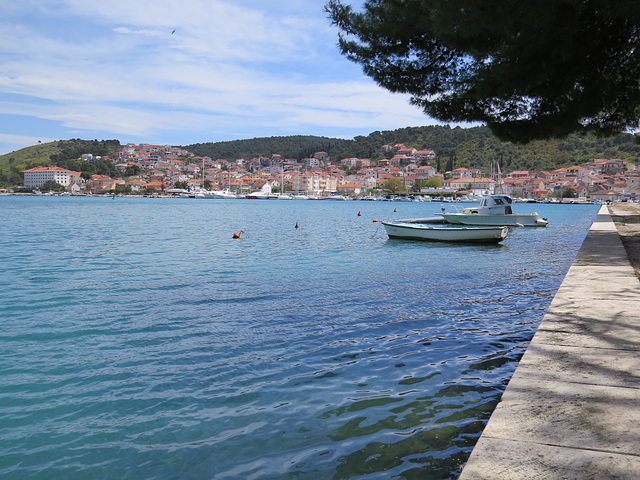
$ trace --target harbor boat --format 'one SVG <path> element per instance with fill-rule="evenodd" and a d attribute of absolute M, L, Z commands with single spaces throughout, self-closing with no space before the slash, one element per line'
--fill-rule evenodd
<path fill-rule="evenodd" d="M 245 197 L 247 199 L 260 199 L 264 200 L 272 198 L 274 199 L 276 198 L 273 194 L 270 184 L 266 183 L 261 189 L 260 191 L 248 193 Z"/>
<path fill-rule="evenodd" d="M 321 200 L 341 201 L 345 201 L 350 200 L 350 198 L 346 196 L 338 194 L 329 194 L 331 195 L 326 195 L 319 198 Z"/>
<path fill-rule="evenodd" d="M 512 226 L 543 227 L 548 224 L 547 219 L 540 217 L 537 213 L 525 214 L 512 213 L 511 205 L 513 201 L 509 195 L 491 195 L 482 198 L 478 207 L 465 207 L 462 211 L 450 212 L 443 206 L 441 215 L 449 224 L 468 225 L 497 226 Z"/>
<path fill-rule="evenodd" d="M 211 194 L 210 198 L 219 199 L 234 199 L 236 198 L 236 194 L 228 190 L 219 190 L 217 191 L 212 191 Z"/>
<path fill-rule="evenodd" d="M 505 226 L 446 226 L 430 224 L 400 223 L 392 222 L 381 222 L 384 226 L 389 237 L 393 239 L 405 239 L 429 241 L 454 242 L 463 242 L 498 243 L 505 239 L 508 235 L 509 227 Z"/>

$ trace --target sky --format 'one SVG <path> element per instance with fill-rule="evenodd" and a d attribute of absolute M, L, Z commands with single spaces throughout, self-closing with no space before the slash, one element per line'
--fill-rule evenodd
<path fill-rule="evenodd" d="M 42 142 L 74 138 L 90 140 L 117 139 L 122 143 L 184 145 L 271 136 L 310 135 L 345 138 L 404 127 L 439 124 L 410 104 L 408 96 L 389 93 L 363 74 L 361 67 L 342 56 L 337 46 L 338 34 L 324 10 L 324 0 L 9 0 L 0 2 L 0 155 Z"/>

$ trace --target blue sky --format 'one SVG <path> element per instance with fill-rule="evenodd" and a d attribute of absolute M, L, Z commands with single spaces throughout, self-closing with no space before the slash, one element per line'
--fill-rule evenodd
<path fill-rule="evenodd" d="M 8 0 L 0 4 L 0 155 L 37 143 L 61 139 L 117 139 L 123 142 L 181 145 L 268 136 L 295 135 L 316 135 L 344 138 L 403 127 L 437 124 L 408 103 L 408 96 L 388 93 L 363 74 L 360 67 L 343 57 L 337 49 L 337 33 L 323 9 L 325 0 Z"/>

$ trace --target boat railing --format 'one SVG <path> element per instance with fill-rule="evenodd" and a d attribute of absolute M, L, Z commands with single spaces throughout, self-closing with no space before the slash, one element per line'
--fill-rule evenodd
<path fill-rule="evenodd" d="M 462 208 L 460 205 L 450 204 L 449 204 L 445 206 L 445 204 L 441 204 L 441 213 L 464 213 L 462 212 Z"/>

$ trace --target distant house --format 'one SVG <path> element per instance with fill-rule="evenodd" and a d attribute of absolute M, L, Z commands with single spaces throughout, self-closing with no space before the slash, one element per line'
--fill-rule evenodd
<path fill-rule="evenodd" d="M 345 183 L 345 184 L 338 186 L 337 189 L 341 193 L 349 195 L 359 195 L 366 191 L 367 187 L 354 183 Z"/>
<path fill-rule="evenodd" d="M 91 179 L 87 182 L 86 189 L 92 192 L 103 192 L 111 190 L 115 188 L 114 182 L 115 181 L 108 176 L 104 175 L 92 175 Z"/>
<path fill-rule="evenodd" d="M 430 166 L 426 165 L 428 166 L 424 166 L 418 167 L 418 168 L 416 172 L 421 175 L 428 176 L 428 177 L 432 176 L 436 174 L 436 171 L 434 167 Z"/>
<path fill-rule="evenodd" d="M 352 157 L 350 158 L 346 158 L 341 160 L 340 164 L 349 168 L 356 168 L 357 162 L 358 162 L 358 158 Z"/>
<path fill-rule="evenodd" d="M 328 153 L 323 151 L 319 151 L 321 152 L 316 152 L 313 157 L 318 160 L 324 162 L 330 161 L 329 160 L 330 158 Z"/>
<path fill-rule="evenodd" d="M 449 179 L 444 181 L 444 187 L 456 190 L 466 189 L 470 186 L 474 193 L 479 195 L 488 194 L 493 194 L 496 182 L 491 179 L 484 177 L 477 178 L 469 177 L 464 177 L 457 179 Z"/>
<path fill-rule="evenodd" d="M 450 172 L 453 179 L 458 179 L 468 177 L 470 177 L 468 168 L 459 167 L 461 168 L 457 168 Z"/>
<path fill-rule="evenodd" d="M 435 159 L 436 156 L 434 151 L 432 150 L 419 150 L 414 153 L 414 157 L 418 159 L 425 159 L 430 160 Z"/>
<path fill-rule="evenodd" d="M 146 189 L 155 190 L 164 190 L 166 186 L 167 185 L 162 182 L 157 181 L 159 182 L 149 182 L 144 185 L 145 190 Z"/>
<path fill-rule="evenodd" d="M 133 192 L 138 192 L 144 189 L 145 183 L 144 181 L 138 178 L 134 178 L 126 182 L 126 186 L 130 187 Z"/>
<path fill-rule="evenodd" d="M 514 178 L 525 178 L 530 176 L 530 172 L 528 171 L 513 171 L 509 176 L 509 177 Z"/>

